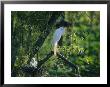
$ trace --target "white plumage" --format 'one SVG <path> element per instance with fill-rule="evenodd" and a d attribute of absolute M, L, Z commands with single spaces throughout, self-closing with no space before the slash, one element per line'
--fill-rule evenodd
<path fill-rule="evenodd" d="M 61 28 L 56 29 L 54 35 L 53 36 L 53 40 L 54 52 L 55 57 L 56 55 L 58 42 L 61 38 L 61 37 L 64 33 L 65 31 L 63 27 L 59 27 Z"/>
<path fill-rule="evenodd" d="M 30 62 L 30 66 L 33 67 L 37 68 L 37 66 L 38 62 L 34 59 L 36 58 L 32 58 L 32 60 Z"/>

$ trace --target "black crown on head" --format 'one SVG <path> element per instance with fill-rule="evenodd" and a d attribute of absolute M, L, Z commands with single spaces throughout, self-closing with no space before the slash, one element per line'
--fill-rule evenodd
<path fill-rule="evenodd" d="M 60 26 L 67 27 L 72 26 L 72 23 L 70 23 L 66 21 L 63 20 L 56 24 L 56 27 L 62 27 Z"/>

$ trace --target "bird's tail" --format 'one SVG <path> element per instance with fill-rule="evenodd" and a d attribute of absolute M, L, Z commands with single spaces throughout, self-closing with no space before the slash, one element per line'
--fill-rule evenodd
<path fill-rule="evenodd" d="M 56 57 L 57 51 L 57 44 L 58 43 L 54 44 L 54 54 Z"/>

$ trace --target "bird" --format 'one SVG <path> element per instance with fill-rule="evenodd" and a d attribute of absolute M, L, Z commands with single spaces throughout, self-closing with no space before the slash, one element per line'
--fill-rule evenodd
<path fill-rule="evenodd" d="M 64 27 L 59 27 L 59 28 L 55 30 L 53 37 L 53 44 L 54 48 L 53 46 L 54 50 L 54 55 L 56 56 L 57 51 L 57 47 L 58 43 L 61 38 L 61 37 L 64 33 L 65 31 Z"/>
<path fill-rule="evenodd" d="M 32 58 L 30 62 L 30 66 L 36 68 L 37 68 L 38 62 L 34 59 L 36 58 Z"/>
<path fill-rule="evenodd" d="M 56 22 L 56 27 L 58 27 L 55 31 L 53 37 L 53 42 L 54 54 L 56 57 L 57 50 L 58 52 L 57 47 L 58 43 L 63 35 L 65 31 L 65 27 L 73 26 L 72 25 L 72 24 L 66 21 L 63 20 L 61 21 L 57 23 Z"/>

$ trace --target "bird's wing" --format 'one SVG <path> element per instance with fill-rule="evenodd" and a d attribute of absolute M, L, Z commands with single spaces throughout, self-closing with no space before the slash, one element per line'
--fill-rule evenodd
<path fill-rule="evenodd" d="M 53 44 L 59 41 L 64 32 L 64 28 L 63 27 L 59 27 L 61 28 L 58 28 L 55 32 L 53 36 Z"/>

